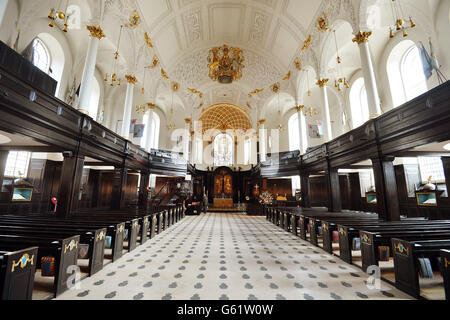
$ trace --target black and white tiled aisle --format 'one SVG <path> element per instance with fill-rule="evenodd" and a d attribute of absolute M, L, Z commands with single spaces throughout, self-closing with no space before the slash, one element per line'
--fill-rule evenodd
<path fill-rule="evenodd" d="M 162 299 L 185 300 L 313 300 L 411 299 L 406 295 L 386 283 L 382 282 L 382 290 L 369 290 L 365 284 L 368 276 L 355 267 L 351 266 L 273 225 L 262 217 L 250 217 L 241 215 L 211 214 L 187 218 L 116 262 L 107 266 L 100 272 L 91 278 L 83 280 L 80 289 L 68 291 L 57 300 L 106 300 L 110 299 L 127 300 L 158 300 Z"/>

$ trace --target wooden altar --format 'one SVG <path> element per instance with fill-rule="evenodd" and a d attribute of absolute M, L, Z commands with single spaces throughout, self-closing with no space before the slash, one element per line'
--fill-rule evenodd
<path fill-rule="evenodd" d="M 224 199 L 222 198 L 214 198 L 214 208 L 230 208 L 230 209 L 234 207 L 233 199 L 229 198 Z"/>

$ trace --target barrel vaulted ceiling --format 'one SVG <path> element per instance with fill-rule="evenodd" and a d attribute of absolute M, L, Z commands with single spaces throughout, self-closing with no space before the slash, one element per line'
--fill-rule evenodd
<path fill-rule="evenodd" d="M 307 36 L 307 31 L 321 6 L 321 1 L 297 0 L 226 0 L 135 0 L 139 11 L 152 36 L 153 43 L 165 69 L 172 79 L 176 79 L 184 88 L 195 88 L 203 92 L 205 96 L 204 106 L 220 103 L 232 103 L 251 110 L 261 106 L 261 101 L 254 100 L 254 105 L 247 106 L 248 93 L 256 89 L 267 88 L 284 77 Z M 242 79 L 230 85 L 223 85 L 213 82 L 208 76 L 207 59 L 209 48 L 225 44 L 243 49 L 246 60 Z M 266 90 L 259 98 L 267 98 L 271 94 L 270 90 Z"/>
<path fill-rule="evenodd" d="M 170 78 L 169 82 L 162 79 L 159 67 L 148 73 L 145 88 L 145 100 L 155 102 L 168 116 L 172 99 L 170 81 L 179 82 L 182 89 L 175 94 L 174 101 L 176 109 L 185 113 L 181 119 L 190 114 L 196 119 L 200 117 L 202 108 L 221 103 L 233 104 L 245 109 L 254 125 L 263 113 L 262 108 L 278 110 L 278 101 L 269 87 L 276 82 L 281 82 L 281 90 L 285 95 L 281 102 L 290 105 L 294 103 L 299 78 L 293 62 L 296 57 L 301 57 L 302 66 L 311 66 L 315 77 L 328 76 L 333 72 L 334 42 L 324 33 L 320 34 L 316 28 L 317 18 L 326 12 L 331 23 L 338 21 L 347 21 L 347 25 L 336 25 L 338 40 L 342 47 L 344 59 L 344 71 L 350 76 L 359 66 L 359 55 L 357 47 L 351 42 L 352 34 L 365 25 L 382 27 L 384 23 L 379 19 L 367 19 L 367 15 L 376 9 L 383 13 L 383 0 L 70 0 L 70 4 L 80 8 L 81 14 L 78 26 L 71 26 L 65 36 L 73 57 L 69 60 L 73 66 L 72 75 L 79 77 L 83 67 L 89 39 L 85 25 L 101 24 L 108 38 L 101 40 L 97 60 L 97 70 L 103 75 L 110 72 L 121 24 L 126 24 L 133 10 L 137 10 L 142 20 L 139 27 L 125 32 L 121 41 L 118 73 L 122 77 L 126 74 L 135 74 L 139 80 L 138 87 L 143 86 L 143 69 L 151 63 L 154 53 L 159 57 L 162 66 Z M 246 59 L 242 79 L 230 85 L 223 85 L 212 81 L 208 76 L 207 56 L 210 49 L 224 44 L 241 48 Z M 40 17 L 42 23 L 48 24 L 47 13 L 58 1 L 54 0 L 39 1 L 17 0 L 20 5 L 19 28 L 28 29 Z M 111 89 L 105 84 L 106 96 L 116 101 L 123 90 Z M 147 31 L 152 40 L 154 51 L 147 50 L 143 35 Z M 309 34 L 314 36 L 308 51 L 302 53 L 301 49 Z M 202 101 L 197 96 L 187 93 L 186 88 L 194 88 L 202 92 L 204 97 Z M 379 46 L 371 45 L 372 50 L 378 53 L 388 39 L 382 38 Z M 266 90 L 249 100 L 248 92 L 262 88 Z M 281 81 L 288 71 L 293 71 L 289 81 Z M 23 46 L 30 40 L 22 38 Z M 420 21 L 417 25 L 427 25 Z M 421 15 L 414 15 L 419 20 Z M 316 79 L 311 79 L 311 86 Z"/>

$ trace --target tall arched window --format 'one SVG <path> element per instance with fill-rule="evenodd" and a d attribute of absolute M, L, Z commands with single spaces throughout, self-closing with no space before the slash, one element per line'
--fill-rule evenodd
<path fill-rule="evenodd" d="M 214 145 L 214 166 L 233 166 L 233 158 L 234 154 L 233 149 L 234 141 L 233 137 L 228 134 L 220 134 L 215 137 L 213 147 Z"/>
<path fill-rule="evenodd" d="M 32 46 L 32 62 L 33 64 L 44 72 L 49 74 L 50 66 L 50 56 L 49 51 L 43 42 L 39 38 L 35 38 L 33 41 Z"/>
<path fill-rule="evenodd" d="M 428 90 L 426 76 L 425 78 L 420 52 L 418 47 L 414 45 L 405 53 L 402 59 L 400 68 L 401 70 L 402 80 L 406 101 L 411 100 L 424 93 Z"/>
<path fill-rule="evenodd" d="M 414 42 L 409 40 L 404 40 L 397 45 L 392 51 L 388 59 L 387 70 L 394 107 L 397 107 L 411 100 L 424 93 L 428 90 L 426 77 L 425 76 L 420 51 Z"/>
<path fill-rule="evenodd" d="M 363 78 L 358 78 L 353 84 L 350 93 L 350 101 L 352 116 L 353 128 L 356 128 L 364 124 L 369 118 L 369 111 L 367 95 L 364 80 Z"/>
<path fill-rule="evenodd" d="M 300 150 L 300 134 L 298 117 L 298 113 L 294 113 L 290 118 L 288 123 L 289 133 L 289 151 L 293 151 Z"/>

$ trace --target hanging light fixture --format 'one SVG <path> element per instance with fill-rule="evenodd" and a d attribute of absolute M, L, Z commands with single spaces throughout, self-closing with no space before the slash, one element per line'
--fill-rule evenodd
<path fill-rule="evenodd" d="M 120 45 L 123 28 L 123 25 L 121 25 L 117 47 L 117 48 L 114 54 L 113 59 L 111 75 L 110 76 L 107 72 L 104 79 L 105 83 L 106 82 L 110 81 L 110 86 L 112 87 L 121 85 L 121 80 L 117 75 L 118 64 Z"/>
<path fill-rule="evenodd" d="M 340 92 L 342 90 L 342 86 L 347 89 L 351 88 L 350 87 L 349 83 L 347 81 L 345 76 L 343 76 L 342 65 L 342 60 L 339 53 L 339 48 L 336 34 L 336 30 L 333 30 L 334 37 L 336 49 L 336 55 L 337 65 L 336 69 L 337 75 L 335 81 L 335 85 L 336 89 Z"/>
<path fill-rule="evenodd" d="M 58 4 L 57 9 L 53 8 L 51 8 L 48 17 L 50 21 L 49 27 L 54 27 L 56 20 L 60 20 L 64 22 L 63 32 L 68 32 L 68 22 L 69 16 L 67 13 L 67 9 L 69 4 L 69 0 L 66 0 L 66 2 L 64 11 L 61 10 L 62 6 L 62 1 L 64 0 L 60 0 Z"/>
<path fill-rule="evenodd" d="M 172 99 L 170 113 L 170 119 L 171 119 L 168 126 L 167 127 L 168 130 L 171 131 L 175 130 L 176 128 L 175 124 L 173 122 L 174 108 L 173 110 L 174 104 L 174 92 L 178 91 L 179 89 L 179 84 L 175 82 L 172 82 L 171 89 L 172 87 Z"/>
<path fill-rule="evenodd" d="M 395 34 L 402 31 L 403 37 L 408 37 L 407 29 L 415 28 L 416 25 L 411 16 L 406 16 L 402 6 L 400 0 L 386 0 L 390 2 L 394 24 L 388 28 L 390 28 L 390 38 L 394 38 Z M 407 20 L 410 23 L 407 26 Z"/>
<path fill-rule="evenodd" d="M 310 85 L 309 74 L 309 70 L 306 70 L 307 76 L 307 80 L 308 90 L 307 94 L 309 98 L 311 95 Z"/>
<path fill-rule="evenodd" d="M 218 82 L 222 84 L 230 84 L 241 79 L 243 75 L 241 70 L 246 67 L 242 64 L 245 62 L 245 58 L 241 49 L 232 47 L 228 47 L 226 44 L 221 47 L 215 47 L 210 50 L 207 60 L 209 69 L 209 76 L 213 81 Z"/>

